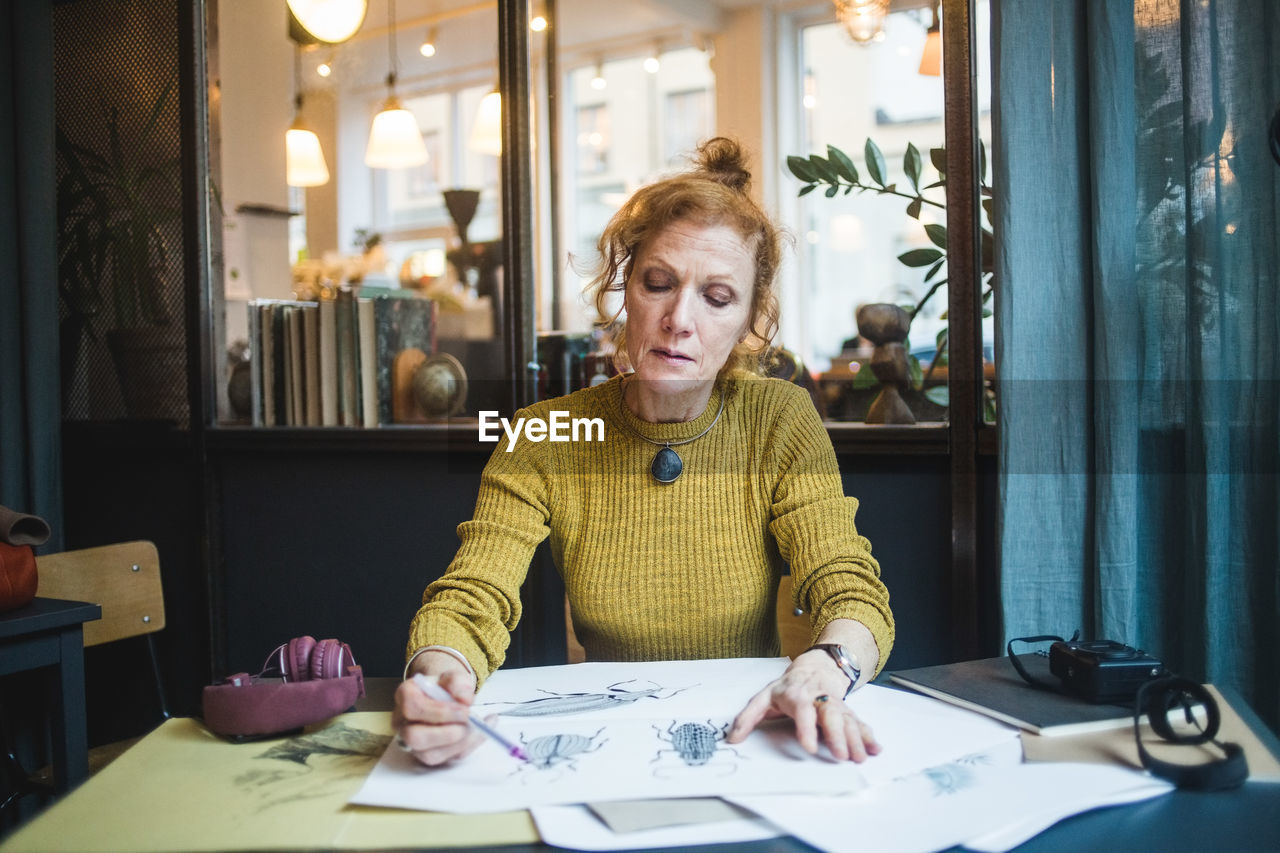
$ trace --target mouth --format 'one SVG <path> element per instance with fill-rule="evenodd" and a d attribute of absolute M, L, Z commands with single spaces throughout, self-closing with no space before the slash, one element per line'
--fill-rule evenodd
<path fill-rule="evenodd" d="M 673 363 L 693 363 L 692 358 L 677 351 L 658 348 L 653 348 L 650 352 L 664 360 Z"/>

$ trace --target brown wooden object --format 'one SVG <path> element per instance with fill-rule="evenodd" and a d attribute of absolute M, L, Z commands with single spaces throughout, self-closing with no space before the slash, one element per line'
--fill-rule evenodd
<path fill-rule="evenodd" d="M 133 541 L 52 554 L 37 557 L 39 580 L 38 595 L 42 597 L 93 602 L 102 606 L 101 620 L 85 623 L 83 644 L 87 647 L 155 632 L 165 627 L 165 612 L 158 553 L 154 544 L 148 541 Z"/>

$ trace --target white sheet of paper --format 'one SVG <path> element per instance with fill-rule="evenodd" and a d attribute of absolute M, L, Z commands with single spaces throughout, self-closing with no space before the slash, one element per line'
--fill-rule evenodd
<path fill-rule="evenodd" d="M 1133 769 L 1104 765 L 1069 765 L 1073 767 L 1094 767 L 1103 772 L 1083 772 L 1079 781 L 1067 783 L 1062 777 L 1062 769 L 1045 771 L 1038 768 L 1058 766 L 1051 764 L 1027 764 L 1027 776 L 1043 775 L 1050 777 L 1033 782 L 1044 790 L 1052 788 L 1052 793 L 1045 796 L 1040 808 L 1021 815 L 1019 820 L 991 833 L 964 842 L 965 848 L 984 853 L 1003 853 L 1023 843 L 1063 819 L 1096 808 L 1138 802 L 1168 793 L 1175 788 L 1171 784 Z M 1092 786 L 1083 788 L 1061 787 L 1069 784 Z"/>
<path fill-rule="evenodd" d="M 992 753 L 935 767 L 896 782 L 842 797 L 778 796 L 728 797 L 816 848 L 833 853 L 874 850 L 880 853 L 922 853 L 962 845 L 990 853 L 1008 850 L 1069 815 L 1106 805 L 1131 802 L 1168 792 L 1171 786 L 1131 769 L 1097 764 L 1056 763 L 1024 764 L 1011 762 L 1012 754 Z"/>
<path fill-rule="evenodd" d="M 602 851 L 656 848 L 744 842 L 776 837 L 786 834 L 763 818 L 744 818 L 691 825 L 674 826 L 623 833 L 615 833 L 584 806 L 540 806 L 530 810 L 542 840 L 549 845 L 579 850 Z"/>
<path fill-rule="evenodd" d="M 465 813 L 476 813 L 622 799 L 809 792 L 825 794 L 851 792 L 1004 743 L 1017 743 L 1016 731 L 984 717 L 911 693 L 872 685 L 851 696 L 850 706 L 873 728 L 884 750 L 861 765 L 807 754 L 799 746 L 789 722 L 772 723 L 733 747 L 723 742 L 723 731 L 752 694 L 778 676 L 786 666 L 785 658 L 612 664 L 586 664 L 505 671 L 494 674 L 477 698 L 484 712 L 505 708 L 589 707 L 568 715 L 500 716 L 495 725 L 508 738 L 521 742 L 533 760 L 527 763 L 513 759 L 494 743 L 486 743 L 465 759 L 447 767 L 427 768 L 392 745 L 350 802 L 369 805 Z"/>

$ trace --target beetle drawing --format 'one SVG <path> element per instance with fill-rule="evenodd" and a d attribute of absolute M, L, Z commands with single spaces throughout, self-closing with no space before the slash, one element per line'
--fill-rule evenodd
<path fill-rule="evenodd" d="M 551 770 L 562 766 L 577 771 L 576 758 L 599 749 L 607 742 L 607 738 L 600 739 L 605 727 L 601 727 L 595 734 L 588 736 L 575 733 L 563 733 L 538 736 L 527 741 L 522 733 L 520 737 L 521 743 L 528 758 L 527 764 L 522 765 L 514 772 L 519 772 L 529 766 L 538 770 Z"/>
<path fill-rule="evenodd" d="M 728 775 L 736 771 L 738 765 L 733 761 L 711 762 L 718 752 L 732 752 L 735 758 L 742 758 L 736 749 L 722 744 L 730 724 L 726 723 L 718 727 L 709 720 L 704 723 L 685 722 L 678 724 L 673 720 L 664 733 L 656 724 L 653 728 L 659 739 L 672 745 L 658 751 L 651 763 L 659 762 L 666 753 L 674 753 L 689 767 L 711 766 L 724 769 L 719 775 Z M 659 777 L 670 776 L 670 768 L 655 768 L 654 775 Z"/>
<path fill-rule="evenodd" d="M 652 687 L 640 689 L 625 689 L 624 685 L 631 684 L 635 679 L 608 685 L 605 692 L 588 692 L 561 694 L 543 691 L 547 696 L 524 701 L 507 710 L 500 712 L 503 716 L 534 717 L 573 714 L 601 710 L 630 704 L 644 698 L 665 699 L 697 685 L 674 689 L 661 696 L 667 688 L 650 681 Z"/>

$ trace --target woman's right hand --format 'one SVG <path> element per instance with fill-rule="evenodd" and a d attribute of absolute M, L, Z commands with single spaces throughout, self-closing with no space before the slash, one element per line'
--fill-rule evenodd
<path fill-rule="evenodd" d="M 483 742 L 485 736 L 469 724 L 469 711 L 475 695 L 475 680 L 466 671 L 450 669 L 438 676 L 438 684 L 453 697 L 456 702 L 443 702 L 429 697 L 410 679 L 401 683 L 395 692 L 395 706 L 392 716 L 392 726 L 399 746 L 427 766 L 437 766 L 460 758 L 468 754 Z"/>

